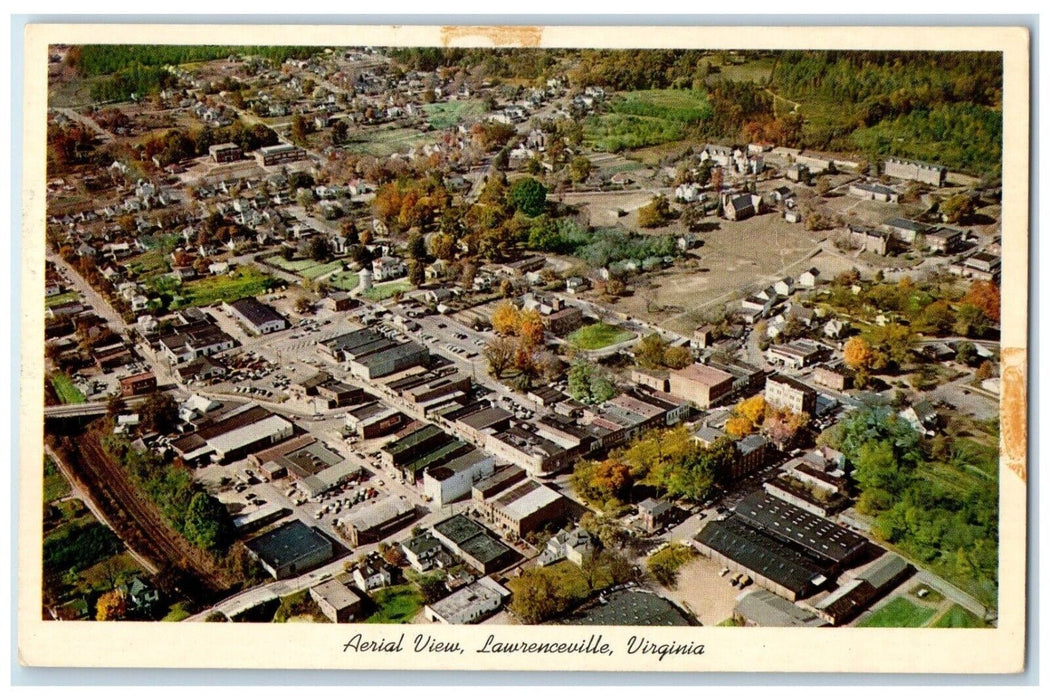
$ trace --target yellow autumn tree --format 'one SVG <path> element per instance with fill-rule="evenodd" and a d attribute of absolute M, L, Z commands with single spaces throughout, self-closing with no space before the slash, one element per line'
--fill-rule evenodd
<path fill-rule="evenodd" d="M 491 320 L 493 330 L 500 335 L 509 336 L 516 335 L 519 329 L 521 320 L 521 315 L 519 310 L 512 302 L 506 301 L 499 304 L 493 312 Z"/>
<path fill-rule="evenodd" d="M 115 589 L 102 594 L 98 599 L 96 605 L 96 619 L 100 621 L 122 620 L 126 612 L 126 605 L 124 595 L 119 591 Z"/>
<path fill-rule="evenodd" d="M 875 354 L 869 342 L 860 336 L 855 336 L 847 341 L 843 350 L 843 354 L 844 360 L 848 367 L 855 370 L 867 370 L 871 368 L 875 358 Z"/>

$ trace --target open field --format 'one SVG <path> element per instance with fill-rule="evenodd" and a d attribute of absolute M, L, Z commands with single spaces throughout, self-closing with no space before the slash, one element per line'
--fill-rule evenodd
<path fill-rule="evenodd" d="M 480 117 L 485 111 L 484 103 L 479 100 L 455 100 L 447 102 L 428 104 L 422 106 L 427 115 L 429 125 L 435 129 L 445 129 L 459 124 L 465 120 L 472 118 Z"/>
<path fill-rule="evenodd" d="M 359 278 L 358 274 L 350 272 L 335 272 L 324 281 L 332 288 L 346 291 L 350 291 L 357 288 L 359 282 Z"/>
<path fill-rule="evenodd" d="M 61 373 L 56 373 L 51 375 L 50 380 L 53 388 L 61 403 L 66 404 L 84 403 L 86 398 L 74 384 L 72 380 L 68 375 Z"/>
<path fill-rule="evenodd" d="M 170 266 L 167 261 L 165 253 L 160 246 L 151 250 L 132 257 L 128 259 L 127 264 L 129 270 L 137 275 L 150 275 L 169 272 Z"/>
<path fill-rule="evenodd" d="M 646 147 L 682 139 L 686 134 L 689 126 L 697 123 L 710 114 L 710 106 L 703 92 L 686 90 L 641 90 L 627 93 L 612 99 L 609 112 L 588 118 L 584 123 L 585 142 L 599 151 L 616 152 L 626 149 Z"/>
<path fill-rule="evenodd" d="M 340 269 L 342 265 L 342 261 L 320 262 L 311 259 L 297 260 L 290 261 L 280 256 L 273 256 L 265 259 L 265 262 L 286 271 L 300 276 L 308 280 L 312 280 Z"/>
<path fill-rule="evenodd" d="M 979 618 L 968 610 L 957 604 L 953 604 L 949 609 L 930 626 L 934 628 L 983 628 L 987 626 L 984 621 Z"/>
<path fill-rule="evenodd" d="M 79 293 L 75 291 L 69 291 L 61 294 L 46 298 L 45 301 L 45 307 L 50 307 L 76 301 L 79 299 Z"/>
<path fill-rule="evenodd" d="M 367 132 L 357 132 L 345 147 L 349 152 L 385 157 L 397 152 L 406 152 L 412 148 L 434 139 L 415 129 L 407 128 L 386 128 Z"/>
<path fill-rule="evenodd" d="M 620 327 L 599 322 L 581 328 L 566 337 L 572 343 L 583 350 L 595 350 L 627 341 L 633 338 L 635 334 Z"/>
<path fill-rule="evenodd" d="M 249 296 L 256 296 L 265 292 L 273 279 L 254 266 L 244 266 L 238 268 L 229 275 L 215 276 L 189 282 L 184 285 L 181 290 L 182 302 L 180 306 L 207 306 L 220 301 L 229 302 Z"/>
<path fill-rule="evenodd" d="M 423 600 L 420 592 L 414 585 L 408 584 L 407 585 L 395 586 L 377 590 L 372 596 L 378 609 L 374 614 L 365 620 L 366 623 L 393 624 L 403 624 L 411 622 L 413 618 L 423 606 Z"/>
<path fill-rule="evenodd" d="M 373 287 L 364 293 L 365 297 L 373 301 L 382 301 L 392 297 L 399 293 L 413 289 L 413 285 L 405 280 L 396 280 L 389 282 L 377 285 Z"/>
<path fill-rule="evenodd" d="M 918 605 L 903 597 L 897 597 L 857 625 L 861 627 L 906 628 L 922 627 L 935 613 L 934 609 Z"/>

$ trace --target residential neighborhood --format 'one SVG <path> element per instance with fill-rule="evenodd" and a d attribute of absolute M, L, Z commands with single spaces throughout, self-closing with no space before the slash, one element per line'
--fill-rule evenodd
<path fill-rule="evenodd" d="M 997 624 L 1001 224 L 1001 65 L 984 56 L 865 57 L 851 52 L 631 51 L 282 47 L 50 47 L 45 300 L 44 619 L 254 622 L 862 627 L 991 627 Z M 961 117 L 933 143 L 925 122 L 929 109 Z M 909 69 L 940 92 L 900 87 Z M 980 137 L 960 148 L 967 127 L 980 122 Z M 862 91 L 845 76 L 871 74 Z"/>

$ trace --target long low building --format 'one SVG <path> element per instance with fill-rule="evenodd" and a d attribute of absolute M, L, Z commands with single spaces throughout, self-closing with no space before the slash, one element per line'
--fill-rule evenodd
<path fill-rule="evenodd" d="M 252 453 L 272 446 L 293 436 L 295 427 L 291 422 L 259 406 L 249 404 L 232 412 L 218 421 L 172 442 L 172 447 L 183 460 L 190 464 L 198 464 L 208 459 L 221 463 L 243 458 Z"/>
<path fill-rule="evenodd" d="M 269 306 L 252 297 L 246 297 L 226 304 L 227 310 L 252 332 L 258 335 L 262 335 L 283 330 L 289 326 L 286 319 Z"/>
<path fill-rule="evenodd" d="M 447 597 L 425 606 L 425 616 L 429 621 L 447 624 L 473 624 L 481 621 L 499 610 L 511 594 L 509 590 L 495 582 L 491 577 L 486 576 L 454 592 Z"/>
<path fill-rule="evenodd" d="M 566 498 L 551 488 L 532 479 L 520 483 L 516 483 L 485 501 L 480 511 L 510 534 L 521 537 L 540 528 L 545 524 L 561 517 L 565 514 L 567 503 Z"/>
<path fill-rule="evenodd" d="M 802 608 L 764 589 L 752 589 L 741 594 L 737 597 L 733 615 L 744 620 L 746 626 L 771 627 L 820 627 L 825 625 L 824 621 L 811 611 Z"/>

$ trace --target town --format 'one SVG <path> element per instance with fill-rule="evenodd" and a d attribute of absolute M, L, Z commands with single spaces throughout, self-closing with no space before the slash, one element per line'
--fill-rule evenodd
<path fill-rule="evenodd" d="M 291 47 L 50 47 L 45 302 L 44 619 L 272 622 L 753 626 L 986 627 L 996 625 L 998 552 L 1001 66 L 987 57 L 867 56 L 845 53 L 488 50 Z M 900 73 L 938 88 L 897 87 Z M 868 70 L 867 94 L 849 81 Z"/>

